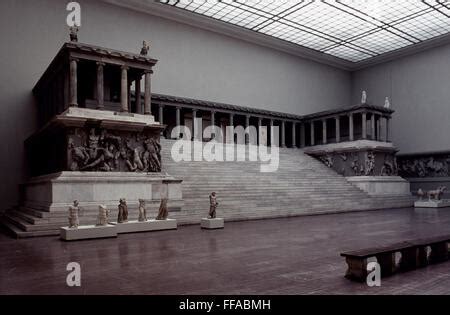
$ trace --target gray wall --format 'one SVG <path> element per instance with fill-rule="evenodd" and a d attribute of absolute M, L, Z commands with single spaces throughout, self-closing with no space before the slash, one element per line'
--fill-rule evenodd
<path fill-rule="evenodd" d="M 153 92 L 275 110 L 298 114 L 305 114 L 349 104 L 351 87 L 351 75 L 347 72 L 305 60 L 277 51 L 255 45 L 225 36 L 136 12 L 126 10 L 95 1 L 79 1 L 82 6 L 82 28 L 79 35 L 80 41 L 121 50 L 139 52 L 142 40 L 147 39 L 152 43 L 151 56 L 160 60 L 155 70 Z M 17 185 L 24 177 L 23 140 L 35 130 L 35 113 L 31 90 L 61 46 L 68 37 L 65 8 L 68 1 L 54 0 L 1 0 L 0 5 L 0 38 L 2 45 L 0 52 L 1 73 L 0 86 L 0 104 L 2 112 L 0 126 L 3 149 L 0 159 L 2 182 L 0 196 L 3 208 L 15 203 L 17 199 Z"/>
<path fill-rule="evenodd" d="M 352 73 L 352 99 L 353 103 L 359 102 L 362 89 L 368 92 L 368 102 L 383 105 L 385 96 L 390 96 L 392 107 L 395 111 L 392 123 L 392 140 L 399 148 L 401 153 L 409 153 L 450 150 L 450 45 L 446 45 L 359 71 Z"/>

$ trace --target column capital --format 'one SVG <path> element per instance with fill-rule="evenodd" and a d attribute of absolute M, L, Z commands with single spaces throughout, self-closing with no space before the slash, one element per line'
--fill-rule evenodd
<path fill-rule="evenodd" d="M 129 70 L 129 66 L 127 65 L 121 65 L 121 69 L 124 70 Z"/>
<path fill-rule="evenodd" d="M 144 74 L 153 74 L 154 73 L 153 70 L 150 70 L 146 69 L 145 71 L 144 69 Z"/>
<path fill-rule="evenodd" d="M 102 67 L 106 65 L 106 63 L 99 61 L 98 62 L 97 60 L 96 65 Z"/>
<path fill-rule="evenodd" d="M 69 61 L 73 62 L 71 61 L 79 62 L 79 58 L 78 58 L 71 56 L 69 57 Z"/>

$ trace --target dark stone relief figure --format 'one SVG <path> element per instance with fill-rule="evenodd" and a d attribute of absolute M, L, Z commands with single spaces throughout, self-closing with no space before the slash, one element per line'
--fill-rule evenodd
<path fill-rule="evenodd" d="M 419 156 L 410 157 L 406 156 L 399 157 L 399 172 L 400 176 L 407 177 L 450 177 L 450 154 L 435 154 L 437 155 Z"/>
<path fill-rule="evenodd" d="M 364 150 L 359 151 L 335 152 L 320 154 L 315 157 L 327 166 L 343 176 L 377 176 L 381 175 L 386 176 L 397 176 L 397 167 L 395 155 L 395 152 L 388 151 Z"/>
<path fill-rule="evenodd" d="M 72 171 L 97 171 L 108 172 L 112 171 L 123 172 L 161 172 L 161 146 L 158 139 L 150 136 L 135 132 L 123 132 L 117 131 L 113 134 L 105 129 L 98 130 L 91 128 L 87 131 L 78 127 L 68 138 L 68 168 Z"/>
<path fill-rule="evenodd" d="M 375 165 L 375 155 L 373 152 L 369 152 L 366 154 L 365 165 L 366 165 L 364 173 L 365 176 L 372 176 L 374 175 Z"/>
<path fill-rule="evenodd" d="M 331 155 L 326 155 L 321 157 L 320 158 L 320 159 L 327 167 L 332 168 L 334 163 L 333 160 L 333 156 Z"/>
<path fill-rule="evenodd" d="M 398 169 L 397 164 L 396 157 L 390 158 L 386 157 L 383 164 L 381 171 L 381 176 L 397 176 L 398 174 Z"/>
<path fill-rule="evenodd" d="M 123 223 L 128 221 L 128 209 L 126 201 L 123 197 L 119 202 L 118 209 L 119 210 L 117 222 L 119 223 Z"/>

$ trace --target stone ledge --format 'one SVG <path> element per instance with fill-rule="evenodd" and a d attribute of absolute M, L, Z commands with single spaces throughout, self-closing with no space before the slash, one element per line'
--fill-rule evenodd
<path fill-rule="evenodd" d="M 357 140 L 355 141 L 348 141 L 337 143 L 333 143 L 321 145 L 317 145 L 309 147 L 304 147 L 304 153 L 313 155 L 330 153 L 335 152 L 348 152 L 366 150 L 396 152 L 397 150 L 391 142 L 386 142 L 370 140 Z"/>
<path fill-rule="evenodd" d="M 409 182 L 402 178 L 398 176 L 352 176 L 346 178 L 349 182 L 362 190 L 366 192 L 370 195 L 380 196 L 387 195 L 402 195 L 409 196 L 411 195 Z"/>
<path fill-rule="evenodd" d="M 90 226 L 79 226 L 78 228 L 74 228 L 64 227 L 60 228 L 60 238 L 65 241 L 80 240 L 89 239 L 102 238 L 117 237 L 117 230 L 116 226 L 112 225 L 102 226 L 88 225 Z"/>
<path fill-rule="evenodd" d="M 122 223 L 112 222 L 111 224 L 117 226 L 117 233 L 123 233 L 146 232 L 151 231 L 170 230 L 177 229 L 177 219 L 167 219 L 165 220 L 150 220 L 141 222 L 137 221 L 131 221 Z"/>

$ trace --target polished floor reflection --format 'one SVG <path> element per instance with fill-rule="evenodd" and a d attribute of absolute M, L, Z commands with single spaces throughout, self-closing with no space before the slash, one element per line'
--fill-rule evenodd
<path fill-rule="evenodd" d="M 69 243 L 62 242 L 56 237 L 15 240 L 0 234 L 0 294 L 381 294 L 450 294 L 450 261 L 383 279 L 380 287 L 370 288 L 363 284 L 350 282 L 343 277 L 346 269 L 346 263 L 338 254 L 342 251 L 416 238 L 450 233 L 450 209 L 430 210 L 399 209 L 365 212 L 227 223 L 224 230 L 202 230 L 197 226 L 181 226 L 178 231 L 169 231 L 122 235 L 115 239 L 92 240 Z M 81 263 L 81 288 L 69 288 L 66 284 L 66 267 L 69 262 Z"/>

